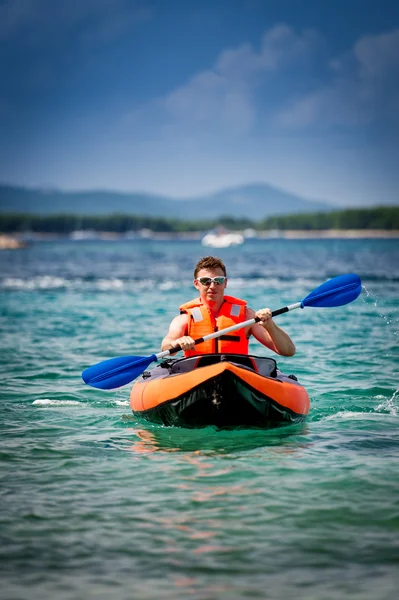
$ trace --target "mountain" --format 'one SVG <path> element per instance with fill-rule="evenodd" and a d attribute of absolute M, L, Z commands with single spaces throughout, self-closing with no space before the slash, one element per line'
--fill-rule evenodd
<path fill-rule="evenodd" d="M 305 199 L 289 192 L 274 187 L 267 184 L 249 184 L 249 185 L 230 188 L 205 196 L 190 201 L 200 205 L 202 214 L 207 217 L 224 216 L 247 217 L 257 220 L 273 215 L 332 211 L 335 207 L 328 203 Z"/>
<path fill-rule="evenodd" d="M 45 215 L 58 214 L 104 215 L 114 213 L 131 214 L 190 220 L 205 219 L 214 219 L 220 216 L 243 217 L 258 220 L 268 216 L 301 213 L 334 211 L 334 206 L 327 203 L 306 199 L 266 184 L 250 184 L 221 190 L 211 194 L 183 199 L 177 199 L 159 195 L 143 193 L 124 193 L 109 191 L 98 191 L 68 192 L 57 190 L 31 189 L 7 185 L 0 185 L 0 212 L 5 213 L 13 212 Z"/>
<path fill-rule="evenodd" d="M 0 185 L 0 212 L 10 212 L 36 214 L 42 215 L 59 214 L 105 215 L 113 213 L 144 214 L 151 216 L 163 215 L 169 213 L 171 200 L 160 196 L 137 193 L 123 193 L 99 190 L 76 192 L 66 192 L 58 190 L 36 189 L 23 188 L 5 185 Z"/>

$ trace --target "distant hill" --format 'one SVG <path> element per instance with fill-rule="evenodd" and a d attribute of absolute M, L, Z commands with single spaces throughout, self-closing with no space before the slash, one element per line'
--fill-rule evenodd
<path fill-rule="evenodd" d="M 266 184 L 250 184 L 248 185 L 225 189 L 206 196 L 199 197 L 190 201 L 200 205 L 202 214 L 207 218 L 212 218 L 222 215 L 237 217 L 247 217 L 256 220 L 275 215 L 283 215 L 287 214 L 321 212 L 333 210 L 335 207 L 327 202 L 315 201 L 303 198 L 291 193 Z"/>
<path fill-rule="evenodd" d="M 32 189 L 0 184 L 0 212 L 5 213 L 13 212 L 42 215 L 59 214 L 104 215 L 117 213 L 164 217 L 190 220 L 203 219 L 213 219 L 221 216 L 242 217 L 258 220 L 269 216 L 334 210 L 333 206 L 327 203 L 308 200 L 266 184 L 252 184 L 226 189 L 207 195 L 183 199 L 177 199 L 164 196 L 142 193 L 123 193 L 108 191 L 67 192 L 56 190 Z"/>

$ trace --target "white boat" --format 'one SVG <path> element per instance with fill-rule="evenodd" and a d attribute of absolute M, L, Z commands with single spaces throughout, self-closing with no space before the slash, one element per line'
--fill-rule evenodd
<path fill-rule="evenodd" d="M 100 238 L 97 231 L 90 229 L 86 229 L 88 230 L 75 230 L 70 233 L 69 238 L 72 240 L 77 241 L 92 240 Z"/>
<path fill-rule="evenodd" d="M 218 231 L 220 232 L 211 232 L 207 234 L 202 238 L 201 242 L 203 246 L 218 248 L 223 248 L 227 247 L 240 245 L 244 243 L 244 236 L 239 233 L 228 232 L 222 231 L 224 232 Z"/>

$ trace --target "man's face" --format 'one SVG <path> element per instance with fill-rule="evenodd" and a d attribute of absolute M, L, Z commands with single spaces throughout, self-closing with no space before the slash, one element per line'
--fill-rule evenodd
<path fill-rule="evenodd" d="M 217 268 L 215 269 L 202 269 L 198 272 L 197 277 L 194 281 L 194 285 L 199 292 L 201 297 L 209 302 L 217 302 L 223 298 L 225 289 L 227 284 L 227 281 L 221 268 Z M 219 283 L 213 281 L 208 284 L 201 283 L 200 279 L 207 278 L 218 278 L 223 277 L 225 282 L 217 284 Z"/>

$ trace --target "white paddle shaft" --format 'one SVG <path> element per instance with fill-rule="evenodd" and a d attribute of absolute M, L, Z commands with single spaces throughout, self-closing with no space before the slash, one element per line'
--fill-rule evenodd
<path fill-rule="evenodd" d="M 214 339 L 221 336 L 254 324 L 260 321 L 260 318 L 253 318 L 248 320 L 229 327 L 204 336 L 194 342 L 197 344 L 209 340 Z M 298 302 L 277 311 L 272 312 L 272 316 L 293 310 L 302 307 L 302 302 Z M 174 354 L 182 349 L 178 345 L 177 347 L 163 351 L 155 355 L 157 360 L 171 354 Z"/>

